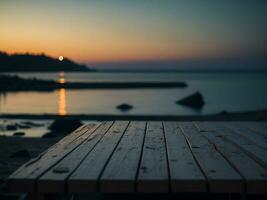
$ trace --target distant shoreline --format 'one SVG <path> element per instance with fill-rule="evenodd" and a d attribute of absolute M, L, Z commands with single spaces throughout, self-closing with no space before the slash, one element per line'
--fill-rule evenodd
<path fill-rule="evenodd" d="M 85 65 L 81 64 L 79 64 L 67 58 L 62 58 L 60 61 L 59 58 L 53 58 L 42 53 L 40 54 L 32 54 L 28 53 L 22 54 L 8 54 L 5 52 L 0 51 L 0 72 L 19 72 L 17 71 L 30 72 L 35 71 L 40 72 L 51 71 L 49 72 L 66 71 L 94 71 L 94 69 L 89 68 Z"/>
<path fill-rule="evenodd" d="M 89 82 L 85 83 L 79 82 L 72 82 L 60 83 L 55 81 L 49 80 L 41 80 L 33 78 L 30 79 L 22 78 L 18 76 L 0 75 L 0 92 L 21 91 L 51 91 L 62 88 L 69 89 L 129 89 L 152 88 L 183 88 L 187 87 L 187 84 L 183 82 Z"/>
<path fill-rule="evenodd" d="M 0 118 L 11 119 L 50 119 L 54 119 L 66 117 L 67 118 L 77 118 L 81 120 L 96 120 L 100 121 L 111 120 L 134 120 L 139 121 L 143 120 L 162 121 L 267 121 L 267 109 L 260 110 L 251 111 L 237 112 L 230 112 L 213 114 L 201 115 L 129 115 L 125 114 L 121 115 L 105 114 L 75 114 L 64 116 L 60 116 L 56 114 L 0 114 Z"/>

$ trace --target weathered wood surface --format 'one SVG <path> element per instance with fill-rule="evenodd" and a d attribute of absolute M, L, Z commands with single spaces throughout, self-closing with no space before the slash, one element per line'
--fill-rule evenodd
<path fill-rule="evenodd" d="M 267 122 L 263 123 L 265 122 L 250 122 L 246 123 L 246 126 L 250 129 L 254 131 L 259 134 L 263 135 L 263 136 L 267 137 Z"/>
<path fill-rule="evenodd" d="M 244 180 L 228 162 L 224 158 L 214 147 L 209 141 L 200 134 L 192 122 L 180 122 L 179 125 L 183 132 L 189 143 L 193 153 L 196 157 L 197 161 L 204 172 L 208 179 L 208 186 L 210 191 L 213 192 L 223 193 L 225 192 L 236 193 L 244 191 Z"/>
<path fill-rule="evenodd" d="M 203 192 L 207 191 L 207 181 L 202 171 L 193 156 L 185 138 L 183 135 L 181 130 L 177 123 L 173 122 L 164 122 L 164 128 L 166 140 L 167 148 L 167 152 L 168 156 L 170 173 L 171 191 L 174 192 Z"/>
<path fill-rule="evenodd" d="M 98 180 L 99 178 L 113 152 L 124 133 L 129 123 L 129 122 L 124 121 L 122 122 L 115 122 L 114 124 L 105 135 L 94 149 L 86 157 L 78 168 L 74 172 L 69 178 L 67 185 L 68 190 L 73 193 L 86 192 L 97 192 Z"/>
<path fill-rule="evenodd" d="M 77 168 L 87 154 L 91 153 L 90 152 L 111 126 L 113 122 L 108 122 L 104 123 L 87 138 L 86 139 L 76 150 L 71 152 L 66 158 L 62 160 L 48 171 L 38 180 L 37 185 L 37 191 L 40 192 L 64 192 L 65 188 L 64 180 Z"/>
<path fill-rule="evenodd" d="M 235 132 L 239 135 L 245 137 L 253 142 L 260 147 L 266 149 L 267 151 L 267 136 L 264 136 L 259 134 L 255 131 L 254 131 L 247 127 L 243 125 L 241 124 L 243 123 L 232 122 L 228 122 L 228 123 L 224 125 L 226 126 Z"/>
<path fill-rule="evenodd" d="M 163 127 L 161 122 L 148 122 L 144 145 L 143 153 L 139 170 L 137 181 L 137 188 L 138 192 L 143 193 L 167 193 L 169 189 L 168 186 L 168 172 L 167 159 L 165 143 L 164 136 Z"/>
<path fill-rule="evenodd" d="M 129 126 L 122 139 L 117 147 L 103 173 L 100 180 L 100 190 L 103 192 L 117 193 L 118 192 L 123 193 L 128 192 L 126 193 L 135 192 L 135 181 L 136 175 L 138 171 L 138 167 L 141 156 L 142 148 L 145 134 L 146 122 L 131 122 Z"/>
<path fill-rule="evenodd" d="M 266 147 L 267 123 L 263 122 L 170 122 L 118 121 L 90 124 L 82 127 L 66 137 L 36 158 L 25 164 L 10 176 L 8 180 L 8 187 L 14 191 L 37 193 L 93 193 L 97 192 L 104 193 L 196 193 L 248 193 L 267 194 L 267 151 Z"/>
<path fill-rule="evenodd" d="M 69 153 L 75 149 L 79 145 L 88 137 L 89 137 L 98 126 L 95 124 L 88 124 L 90 125 L 83 126 L 78 129 L 71 134 L 62 139 L 61 141 L 51 147 L 45 152 L 41 154 L 36 158 L 31 160 L 25 164 L 12 174 L 9 178 L 8 183 L 8 187 L 10 187 L 14 190 L 27 192 L 36 192 L 36 183 L 35 185 L 36 180 L 54 165 L 62 159 Z"/>
<path fill-rule="evenodd" d="M 216 131 L 216 127 L 212 130 L 202 131 L 201 134 L 203 134 L 216 148 L 229 162 L 241 175 L 246 180 L 250 180 L 246 184 L 246 188 L 248 193 L 260 193 L 264 191 L 267 187 L 267 178 L 266 180 L 267 171 L 264 167 L 257 163 L 253 158 L 249 156 L 238 147 L 232 143 L 219 132 Z M 204 122 L 199 122 L 195 125 L 203 127 Z M 212 128 L 212 124 L 208 124 L 208 127 Z"/>
<path fill-rule="evenodd" d="M 226 127 L 227 123 L 228 122 L 215 122 L 213 123 L 209 123 L 209 125 L 208 129 L 211 130 L 214 128 L 215 128 L 217 132 L 221 133 L 222 136 L 226 138 L 231 142 L 236 145 L 246 153 L 252 157 L 258 162 L 266 168 L 267 168 L 267 151 L 264 149 L 255 144 L 254 142 L 245 137 L 243 137 L 237 134 L 232 130 Z M 247 123 L 245 122 L 244 122 L 245 124 Z"/>

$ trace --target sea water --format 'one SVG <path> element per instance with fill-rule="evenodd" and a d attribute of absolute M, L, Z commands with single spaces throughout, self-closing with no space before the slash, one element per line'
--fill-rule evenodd
<path fill-rule="evenodd" d="M 219 72 L 217 73 L 203 72 L 199 73 L 179 72 L 149 73 L 147 72 L 139 73 L 98 72 L 84 73 L 14 73 L 25 78 L 51 79 L 57 81 L 63 77 L 66 82 L 140 82 L 146 82 L 153 81 L 157 82 L 182 81 L 188 84 L 188 88 L 148 89 L 96 89 L 70 90 L 62 89 L 49 92 L 14 92 L 0 93 L 0 114 L 58 114 L 62 115 L 75 114 L 118 114 L 123 115 L 127 114 L 150 115 L 197 115 L 217 113 L 223 111 L 235 112 L 242 111 L 258 110 L 267 108 L 267 73 L 242 73 L 238 72 L 226 73 Z M 203 94 L 205 104 L 202 109 L 194 109 L 176 104 L 175 102 L 197 91 Z M 117 109 L 116 106 L 123 103 L 131 104 L 134 108 L 127 112 L 123 112 Z"/>

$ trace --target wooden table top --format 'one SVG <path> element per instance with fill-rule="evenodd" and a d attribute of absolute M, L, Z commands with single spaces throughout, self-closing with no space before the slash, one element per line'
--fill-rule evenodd
<path fill-rule="evenodd" d="M 96 192 L 107 193 L 191 193 L 199 192 L 222 193 L 267 193 L 267 122 L 159 122 L 131 121 L 109 121 L 100 123 L 92 123 L 81 127 L 61 140 L 39 156 L 22 166 L 10 176 L 7 183 L 9 188 L 14 191 L 25 192 L 56 193 L 92 193 Z"/>

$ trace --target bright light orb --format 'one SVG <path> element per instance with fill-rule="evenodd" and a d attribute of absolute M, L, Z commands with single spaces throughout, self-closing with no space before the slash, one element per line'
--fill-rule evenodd
<path fill-rule="evenodd" d="M 58 60 L 59 58 L 59 61 L 63 61 L 64 57 L 63 56 L 59 56 Z"/>

